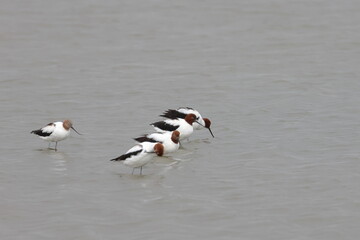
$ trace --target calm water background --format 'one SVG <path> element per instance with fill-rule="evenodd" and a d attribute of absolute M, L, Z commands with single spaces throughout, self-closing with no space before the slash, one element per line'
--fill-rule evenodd
<path fill-rule="evenodd" d="M 115 1 L 47 1 L 43 0 L 25 1 L 1 1 L 0 18 L 0 141 L 0 239 L 274 239 L 357 239 L 360 233 L 360 160 L 359 155 L 360 103 L 360 5 L 359 1 L 288 1 L 282 0 L 230 1 Z M 121 154 L 134 144 L 131 138 L 153 130 L 148 124 L 159 119 L 158 115 L 165 109 L 191 105 L 213 121 L 214 140 L 207 131 L 197 131 L 172 158 L 158 159 L 145 167 L 143 176 L 131 175 L 131 168 L 108 160 Z M 83 137 L 73 133 L 71 138 L 59 143 L 59 152 L 47 150 L 47 143 L 28 133 L 50 122 L 70 118 Z"/>

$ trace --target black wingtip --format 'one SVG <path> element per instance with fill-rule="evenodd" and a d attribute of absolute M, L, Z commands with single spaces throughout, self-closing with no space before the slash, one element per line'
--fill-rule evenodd
<path fill-rule="evenodd" d="M 41 137 L 46 137 L 51 135 L 53 133 L 51 132 L 44 132 L 40 129 L 38 130 L 33 130 L 31 133 L 35 134 Z"/>
<path fill-rule="evenodd" d="M 171 119 L 184 118 L 186 117 L 186 114 L 185 114 L 173 109 L 168 109 L 168 110 L 163 113 L 164 114 L 159 115 L 159 116 Z"/>
<path fill-rule="evenodd" d="M 180 125 L 175 126 L 170 124 L 167 124 L 167 123 L 163 121 L 158 121 L 160 122 L 156 122 L 150 125 L 152 125 L 152 126 L 160 129 L 164 131 L 172 131 L 176 130 L 179 126 Z"/>
<path fill-rule="evenodd" d="M 29 133 L 34 134 L 40 135 L 39 134 L 41 131 L 41 129 L 36 129 L 38 130 L 33 130 Z"/>
<path fill-rule="evenodd" d="M 122 156 L 109 160 L 112 161 L 120 161 L 125 159 L 122 159 L 123 154 Z"/>
<path fill-rule="evenodd" d="M 141 143 L 144 142 L 154 142 L 154 143 L 158 141 L 153 140 L 155 139 L 149 138 L 146 136 L 140 136 L 142 137 L 133 138 L 134 140 Z"/>

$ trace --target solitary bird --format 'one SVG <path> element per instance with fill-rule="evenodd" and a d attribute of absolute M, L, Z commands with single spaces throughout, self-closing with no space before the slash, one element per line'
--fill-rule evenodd
<path fill-rule="evenodd" d="M 133 168 L 132 175 L 134 172 L 135 168 L 140 168 L 140 176 L 142 173 L 142 167 L 146 164 L 151 161 L 154 156 L 155 156 L 154 153 L 159 156 L 162 156 L 164 152 L 164 148 L 162 144 L 160 143 L 143 142 L 138 144 L 131 148 L 124 154 L 116 158 L 109 160 L 112 161 L 123 161 L 124 165 L 128 166 Z"/>
<path fill-rule="evenodd" d="M 189 115 L 190 113 L 195 114 L 197 121 L 193 123 L 193 127 L 195 130 L 199 130 L 205 128 L 207 128 L 210 132 L 213 138 L 214 136 L 210 128 L 211 122 L 208 118 L 202 118 L 201 114 L 196 110 L 188 107 L 181 107 L 176 110 L 173 109 L 169 109 L 166 111 L 161 115 L 160 116 L 170 119 L 175 119 L 180 118 L 184 119 L 188 113 Z"/>
<path fill-rule="evenodd" d="M 172 132 L 159 133 L 159 132 L 144 135 L 140 137 L 134 138 L 135 141 L 140 142 L 151 142 L 156 143 L 158 142 L 163 144 L 164 148 L 164 154 L 170 153 L 175 151 L 179 149 L 179 145 L 180 132 L 176 130 Z"/>
<path fill-rule="evenodd" d="M 65 120 L 62 122 L 56 122 L 50 123 L 44 127 L 40 129 L 31 131 L 31 133 L 38 135 L 41 139 L 48 141 L 49 141 L 49 147 L 50 149 L 50 144 L 51 142 L 55 142 L 55 149 L 53 150 L 57 151 L 57 143 L 67 138 L 70 134 L 70 128 L 74 130 L 77 134 L 81 135 L 80 133 L 75 130 L 71 121 L 69 120 Z"/>
<path fill-rule="evenodd" d="M 151 125 L 155 128 L 156 131 L 161 132 L 171 132 L 176 130 L 180 132 L 180 140 L 182 140 L 188 138 L 193 132 L 193 123 L 197 121 L 196 119 L 196 115 L 194 114 L 188 114 L 183 118 L 165 119 L 165 120 L 152 123 Z"/>

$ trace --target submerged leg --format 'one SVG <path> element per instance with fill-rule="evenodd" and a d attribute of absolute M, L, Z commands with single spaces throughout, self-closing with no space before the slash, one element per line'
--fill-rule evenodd
<path fill-rule="evenodd" d="M 55 147 L 55 151 L 57 151 L 57 143 L 56 141 Z"/>
<path fill-rule="evenodd" d="M 184 147 L 181 140 L 181 142 L 180 142 L 179 140 L 179 149 L 184 149 Z M 184 141 L 185 141 L 185 140 L 184 139 Z"/>
<path fill-rule="evenodd" d="M 142 165 L 140 168 L 140 175 L 142 175 Z"/>
<path fill-rule="evenodd" d="M 49 148 L 50 150 L 51 142 L 49 142 L 48 146 L 48 150 Z"/>
<path fill-rule="evenodd" d="M 132 173 L 133 176 L 134 172 L 135 168 L 133 168 Z"/>

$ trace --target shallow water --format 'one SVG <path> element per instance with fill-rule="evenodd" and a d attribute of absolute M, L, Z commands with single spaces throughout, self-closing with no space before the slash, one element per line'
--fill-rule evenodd
<path fill-rule="evenodd" d="M 359 74 L 360 4 L 356 1 L 306 1 L 298 2 L 281 0 L 182 2 L 156 1 L 64 1 L 52 2 L 38 0 L 34 1 L 3 1 L 0 13 L 1 30 L 0 41 L 0 126 L 1 150 L 0 173 L 0 239 L 181 239 L 187 238 L 210 239 L 355 239 L 359 236 L 360 211 L 359 116 L 360 87 Z M 143 169 L 144 176 L 131 175 L 131 168 L 108 160 L 123 153 L 134 144 L 132 138 L 153 130 L 148 124 L 158 120 L 165 109 L 191 105 L 212 121 L 213 139 L 208 131 L 196 131 L 171 158 L 158 158 Z M 28 133 L 52 121 L 58 121 L 67 118 L 72 119 L 75 127 L 83 136 L 73 133 L 70 138 L 59 143 L 57 152 L 47 149 L 47 143 Z"/>

